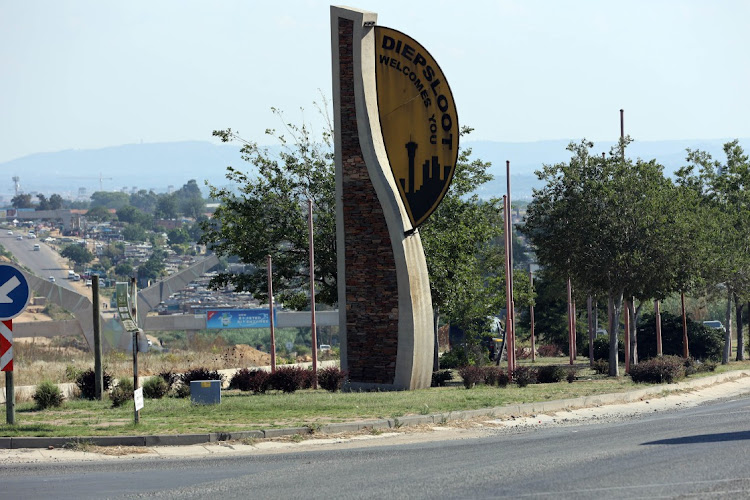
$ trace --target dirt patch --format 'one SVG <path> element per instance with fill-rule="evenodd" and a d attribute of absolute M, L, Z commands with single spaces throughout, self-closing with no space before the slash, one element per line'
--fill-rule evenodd
<path fill-rule="evenodd" d="M 237 366 L 241 367 L 248 366 L 267 366 L 271 364 L 271 357 L 269 353 L 265 353 L 245 344 L 239 344 L 225 350 L 227 351 L 222 355 L 222 359 L 226 362 L 225 366 Z"/>

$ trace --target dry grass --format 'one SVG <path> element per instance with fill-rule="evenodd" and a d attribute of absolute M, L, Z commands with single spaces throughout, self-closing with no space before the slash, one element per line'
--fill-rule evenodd
<path fill-rule="evenodd" d="M 85 346 L 83 339 L 76 340 L 72 337 L 67 337 L 64 343 L 59 340 L 48 343 L 39 341 L 27 343 L 18 342 L 14 344 L 14 386 L 36 385 L 45 380 L 57 383 L 73 382 L 70 375 L 94 367 L 93 353 L 83 349 L 81 343 Z M 165 371 L 182 372 L 195 368 L 206 368 L 210 370 L 216 370 L 240 367 L 228 365 L 229 361 L 222 353 L 181 350 L 173 350 L 166 353 L 156 352 L 138 353 L 138 371 L 140 376 L 157 375 Z M 102 362 L 105 371 L 115 379 L 133 375 L 133 354 L 117 351 L 104 354 Z M 0 387 L 4 387 L 5 383 L 4 377 L 0 377 Z"/>

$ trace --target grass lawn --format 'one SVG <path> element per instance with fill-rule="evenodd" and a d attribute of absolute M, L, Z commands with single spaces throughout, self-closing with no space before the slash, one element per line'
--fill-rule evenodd
<path fill-rule="evenodd" d="M 289 394 L 273 391 L 266 394 L 254 394 L 223 390 L 221 404 L 209 406 L 193 405 L 189 399 L 166 398 L 146 401 L 137 426 L 133 423 L 133 404 L 113 409 L 111 401 L 66 400 L 61 407 L 37 411 L 33 401 L 16 404 L 16 425 L 0 425 L 0 436 L 110 436 L 140 434 L 174 434 L 236 431 L 301 426 L 315 426 L 331 423 L 424 414 L 446 414 L 453 411 L 494 407 L 517 403 L 562 399 L 599 394 L 621 392 L 644 386 L 634 384 L 629 377 L 611 378 L 595 374 L 587 368 L 580 368 L 575 383 L 536 384 L 521 388 L 511 384 L 504 388 L 479 385 L 469 391 L 458 382 L 446 387 L 396 392 L 365 392 L 331 393 L 321 390 L 304 390 Z M 750 368 L 750 362 L 734 362 L 728 365 L 718 366 L 715 373 Z M 712 374 L 694 374 L 690 379 Z"/>

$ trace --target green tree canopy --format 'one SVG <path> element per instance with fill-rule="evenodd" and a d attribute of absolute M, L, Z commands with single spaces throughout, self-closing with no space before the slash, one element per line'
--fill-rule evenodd
<path fill-rule="evenodd" d="M 61 252 L 61 256 L 71 260 L 78 265 L 82 265 L 92 261 L 94 259 L 94 255 L 81 245 L 75 244 L 71 244 L 64 248 Z"/>
<path fill-rule="evenodd" d="M 91 196 L 91 207 L 103 206 L 103 207 L 117 210 L 129 204 L 129 197 L 126 193 L 120 192 L 116 192 L 96 191 Z"/>
<path fill-rule="evenodd" d="M 685 213 L 679 194 L 672 182 L 663 176 L 663 168 L 654 161 L 625 159 L 624 151 L 630 138 L 620 142 L 607 159 L 590 153 L 593 144 L 585 140 L 578 144 L 572 143 L 567 147 L 572 154 L 570 162 L 545 167 L 536 174 L 546 185 L 534 193 L 534 200 L 528 207 L 526 220 L 522 229 L 534 246 L 539 263 L 553 276 L 564 283 L 569 277 L 576 289 L 593 295 L 609 297 L 615 313 L 610 328 L 610 375 L 617 375 L 617 339 L 620 307 L 624 296 L 635 296 L 641 298 L 661 298 L 678 289 L 682 282 L 680 265 L 685 251 L 689 250 L 681 218 Z"/>

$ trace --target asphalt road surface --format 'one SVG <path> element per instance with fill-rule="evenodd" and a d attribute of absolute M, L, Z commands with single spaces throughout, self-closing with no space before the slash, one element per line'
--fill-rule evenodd
<path fill-rule="evenodd" d="M 470 438 L 430 440 L 394 445 L 385 439 L 365 445 L 357 444 L 312 451 L 227 456 L 195 459 L 153 458 L 67 463 L 6 464 L 0 469 L 1 498 L 173 498 L 177 499 L 302 498 L 350 499 L 355 498 L 533 498 L 547 499 L 720 498 L 750 498 L 750 417 L 750 399 L 741 399 L 718 401 L 682 410 L 608 419 L 597 423 L 581 423 L 471 432 Z"/>
<path fill-rule="evenodd" d="M 28 268 L 36 275 L 42 278 L 47 279 L 54 276 L 56 284 L 74 290 L 73 284 L 67 280 L 69 267 L 61 267 L 57 253 L 39 239 L 27 239 L 27 230 L 18 228 L 12 229 L 13 235 L 8 234 L 9 229 L 4 228 L 0 230 L 0 244 L 17 258 L 19 264 Z M 39 244 L 39 250 L 33 250 L 35 244 Z M 16 238 L 22 236 L 21 241 Z"/>

